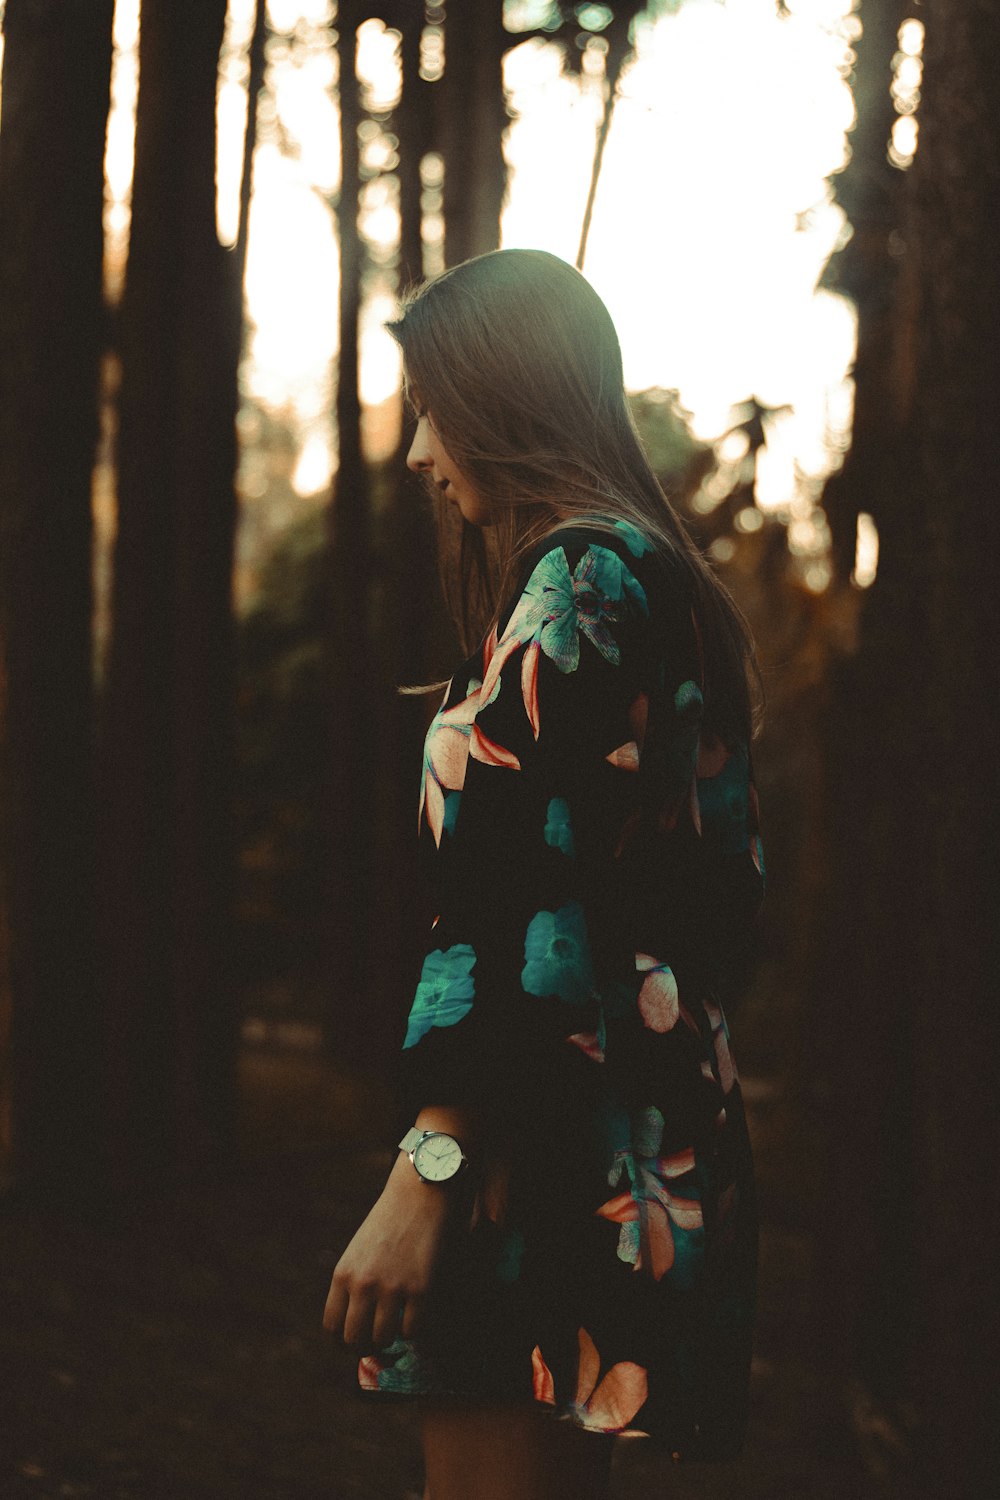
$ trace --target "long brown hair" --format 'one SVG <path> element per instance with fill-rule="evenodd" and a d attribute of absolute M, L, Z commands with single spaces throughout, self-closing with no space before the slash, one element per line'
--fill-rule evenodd
<path fill-rule="evenodd" d="M 566 525 L 597 525 L 596 517 L 622 518 L 644 531 L 659 551 L 680 560 L 689 575 L 704 655 L 707 719 L 725 739 L 753 737 L 762 696 L 750 628 L 735 602 L 707 564 L 662 489 L 646 458 L 625 396 L 620 346 L 609 312 L 582 274 L 554 255 L 539 250 L 505 249 L 467 260 L 418 287 L 405 298 L 399 317 L 387 326 L 401 346 L 409 394 L 416 394 L 447 452 L 497 520 L 486 529 L 462 521 L 455 536 L 457 509 L 436 495 L 442 585 L 465 651 L 471 653 L 492 627 L 516 579 L 520 560 L 542 537 Z"/>

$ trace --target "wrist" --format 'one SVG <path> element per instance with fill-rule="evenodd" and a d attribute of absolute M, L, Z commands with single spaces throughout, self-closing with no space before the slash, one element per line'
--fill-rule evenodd
<path fill-rule="evenodd" d="M 405 1153 L 400 1151 L 387 1179 L 384 1191 L 394 1199 L 425 1211 L 436 1211 L 439 1207 L 443 1211 L 453 1194 L 454 1182 L 435 1184 L 422 1179 Z"/>
<path fill-rule="evenodd" d="M 442 1105 L 429 1105 L 421 1108 L 413 1124 L 421 1131 L 428 1130 L 439 1131 L 459 1140 L 466 1155 L 470 1156 L 477 1149 L 479 1138 L 479 1130 L 474 1111 L 466 1107 Z"/>
<path fill-rule="evenodd" d="M 406 1132 L 398 1144 L 399 1150 L 409 1161 L 422 1181 L 436 1185 L 450 1184 L 469 1164 L 461 1143 L 454 1135 L 446 1131 L 417 1125 Z"/>

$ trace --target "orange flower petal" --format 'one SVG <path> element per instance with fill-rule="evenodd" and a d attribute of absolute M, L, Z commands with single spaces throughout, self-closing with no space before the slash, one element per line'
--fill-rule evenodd
<path fill-rule="evenodd" d="M 483 682 L 480 691 L 480 703 L 484 705 L 490 701 L 494 693 L 503 667 L 507 659 L 522 643 L 518 636 L 512 635 L 508 640 L 498 642 L 491 655 L 489 663 L 485 670 Z"/>
<path fill-rule="evenodd" d="M 599 1216 L 605 1219 L 619 1224 L 636 1221 L 639 1216 L 637 1205 L 630 1192 L 626 1192 L 619 1195 L 599 1207 L 595 1212 Z"/>
<path fill-rule="evenodd" d="M 679 1227 L 686 1230 L 694 1230 L 702 1227 L 704 1222 L 701 1204 L 696 1200 L 687 1199 L 670 1196 L 665 1206 L 670 1219 Z"/>
<path fill-rule="evenodd" d="M 750 848 L 753 861 L 756 868 L 759 874 L 763 875 L 763 864 L 761 854 L 761 844 L 758 836 L 752 836 L 750 842 Z"/>
<path fill-rule="evenodd" d="M 532 1354 L 533 1384 L 533 1393 L 536 1400 L 555 1405 L 554 1381 L 551 1373 L 542 1356 L 539 1345 L 534 1347 Z"/>
<path fill-rule="evenodd" d="M 641 824 L 641 813 L 633 812 L 628 818 L 623 826 L 613 852 L 614 858 L 619 858 Z"/>
<path fill-rule="evenodd" d="M 647 725 L 649 705 L 649 696 L 644 692 L 639 694 L 629 707 L 629 721 L 635 741 L 640 752 L 644 743 Z"/>
<path fill-rule="evenodd" d="M 359 1359 L 357 1379 L 362 1390 L 378 1390 L 378 1375 L 383 1367 L 380 1361 L 373 1355 L 366 1355 Z"/>
<path fill-rule="evenodd" d="M 700 1035 L 700 1029 L 695 1019 L 689 1010 L 683 1004 L 679 1004 L 679 1011 L 680 1018 L 696 1035 Z"/>
<path fill-rule="evenodd" d="M 640 763 L 639 750 L 636 742 L 629 742 L 618 747 L 604 758 L 618 769 L 630 772 L 638 772 Z"/>
<path fill-rule="evenodd" d="M 464 784 L 469 748 L 469 736 L 458 729 L 442 724 L 433 735 L 428 748 L 430 762 L 438 781 L 444 789 L 459 790 Z"/>
<path fill-rule="evenodd" d="M 426 816 L 434 837 L 436 846 L 440 846 L 444 820 L 444 795 L 439 785 L 432 775 L 428 774 L 425 779 L 426 793 Z"/>
<path fill-rule="evenodd" d="M 709 779 L 718 775 L 724 768 L 730 758 L 731 753 L 720 739 L 714 734 L 702 735 L 699 743 L 696 775 L 700 779 Z"/>
<path fill-rule="evenodd" d="M 540 645 L 539 641 L 531 641 L 526 649 L 522 661 L 521 679 L 522 683 L 522 693 L 526 711 L 536 740 L 539 736 L 540 726 L 538 695 L 538 672 Z"/>
<path fill-rule="evenodd" d="M 679 1017 L 679 1000 L 676 979 L 671 971 L 662 969 L 649 972 L 642 984 L 638 998 L 638 1006 L 645 1026 L 656 1033 L 663 1034 L 673 1029 Z"/>
<path fill-rule="evenodd" d="M 728 1094 L 731 1090 L 736 1079 L 736 1072 L 724 1031 L 720 1029 L 714 1035 L 716 1057 L 719 1074 L 719 1080 L 724 1094 Z"/>
<path fill-rule="evenodd" d="M 654 1279 L 658 1281 L 673 1265 L 675 1252 L 672 1232 L 666 1210 L 658 1201 L 642 1201 L 640 1216 L 640 1254 L 642 1264 L 649 1269 Z M 628 1414 L 627 1420 L 634 1415 L 634 1411 Z"/>
<path fill-rule="evenodd" d="M 579 1033 L 568 1036 L 566 1040 L 580 1049 L 588 1057 L 597 1062 L 603 1062 L 605 1058 L 604 1051 L 599 1045 L 596 1031 L 589 1033 Z"/>
<path fill-rule="evenodd" d="M 494 624 L 483 645 L 483 660 L 484 674 L 488 669 L 493 655 L 496 649 L 498 638 L 497 624 Z"/>
<path fill-rule="evenodd" d="M 581 1406 L 585 1405 L 595 1388 L 600 1369 L 600 1359 L 592 1338 L 582 1326 L 578 1331 L 579 1352 L 576 1403 Z"/>
<path fill-rule="evenodd" d="M 485 764 L 516 769 L 520 769 L 520 762 L 517 756 L 484 735 L 477 725 L 473 725 L 468 752 L 476 759 Z"/>
<path fill-rule="evenodd" d="M 691 819 L 697 833 L 701 836 L 702 830 L 700 808 L 698 796 L 696 778 L 692 777 L 690 787 L 689 800 Z"/>
<path fill-rule="evenodd" d="M 695 1156 L 694 1147 L 690 1146 L 678 1152 L 659 1159 L 657 1167 L 661 1175 L 673 1177 L 695 1169 Z"/>
<path fill-rule="evenodd" d="M 604 1376 L 587 1407 L 587 1420 L 585 1424 L 606 1432 L 617 1432 L 629 1424 L 648 1398 L 648 1373 L 642 1366 L 626 1360 L 615 1365 Z"/>
<path fill-rule="evenodd" d="M 439 710 L 438 717 L 438 723 L 450 726 L 466 726 L 472 723 L 479 706 L 481 684 L 476 683 L 468 696 L 448 709 Z"/>

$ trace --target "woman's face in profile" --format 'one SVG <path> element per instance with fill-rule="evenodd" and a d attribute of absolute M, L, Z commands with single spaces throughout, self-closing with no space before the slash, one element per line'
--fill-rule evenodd
<path fill-rule="evenodd" d="M 480 527 L 492 524 L 494 518 L 490 508 L 478 495 L 468 479 L 449 455 L 426 410 L 415 399 L 414 404 L 417 416 L 416 430 L 407 457 L 407 465 L 412 471 L 429 479 L 450 503 L 456 505 L 467 522 Z"/>

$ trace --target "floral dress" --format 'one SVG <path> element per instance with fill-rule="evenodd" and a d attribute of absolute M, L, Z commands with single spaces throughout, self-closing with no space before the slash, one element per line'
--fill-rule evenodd
<path fill-rule="evenodd" d="M 361 1389 L 384 1395 L 436 1394 L 539 1403 L 587 1430 L 653 1435 L 679 1457 L 728 1458 L 743 1442 L 754 1307 L 757 1233 L 748 1132 L 721 999 L 743 962 L 764 885 L 748 745 L 725 745 L 705 725 L 699 635 L 684 571 L 628 522 L 596 521 L 551 532 L 526 560 L 518 587 L 490 637 L 453 678 L 426 737 L 419 815 L 438 910 L 426 944 L 401 1054 L 408 1124 L 424 1104 L 474 1106 L 485 1140 L 464 1186 L 468 1211 L 442 1254 L 420 1336 L 361 1358 Z"/>

